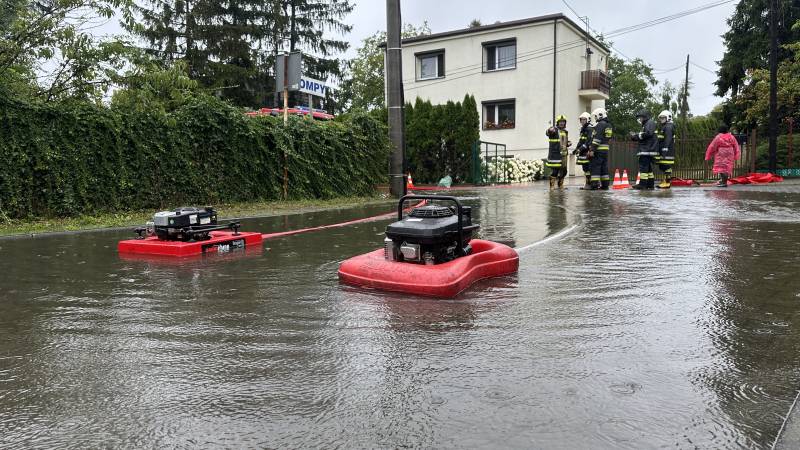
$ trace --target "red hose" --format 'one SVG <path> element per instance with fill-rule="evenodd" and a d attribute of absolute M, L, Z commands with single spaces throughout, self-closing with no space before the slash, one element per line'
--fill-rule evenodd
<path fill-rule="evenodd" d="M 361 223 L 365 223 L 390 218 L 396 215 L 395 211 L 386 213 L 370 217 L 333 224 L 288 231 L 272 233 L 266 233 L 262 235 L 264 240 L 269 239 L 299 234 L 309 232 L 348 226 Z M 420 203 L 405 209 L 405 211 L 424 205 L 427 201 L 421 201 Z"/>

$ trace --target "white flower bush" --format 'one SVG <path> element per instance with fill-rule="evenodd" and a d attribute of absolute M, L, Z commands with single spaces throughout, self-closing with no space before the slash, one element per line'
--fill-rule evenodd
<path fill-rule="evenodd" d="M 485 172 L 487 176 L 486 182 L 509 182 L 514 183 L 531 182 L 542 177 L 544 169 L 544 163 L 540 160 L 522 160 L 515 157 L 513 158 L 504 158 L 483 163 L 486 169 Z"/>

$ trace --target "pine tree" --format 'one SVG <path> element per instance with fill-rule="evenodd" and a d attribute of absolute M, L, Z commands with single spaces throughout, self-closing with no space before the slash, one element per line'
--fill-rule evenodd
<path fill-rule="evenodd" d="M 304 52 L 305 73 L 311 77 L 324 79 L 341 77 L 340 61 L 329 56 L 347 50 L 347 41 L 327 37 L 327 33 L 345 34 L 352 28 L 341 21 L 354 9 L 349 0 L 222 0 L 138 0 L 136 21 L 128 20 L 125 25 L 130 32 L 146 40 L 149 52 L 168 65 L 183 60 L 189 77 L 200 82 L 202 86 L 240 105 L 257 107 L 265 105 L 268 92 L 274 92 L 274 65 L 279 52 L 300 50 Z"/>
<path fill-rule="evenodd" d="M 769 0 L 742 0 L 737 5 L 733 16 L 728 19 L 729 31 L 722 36 L 725 42 L 726 50 L 721 61 L 716 83 L 718 96 L 724 96 L 729 93 L 735 96 L 747 82 L 747 74 L 749 70 L 767 68 L 769 51 Z M 779 5 L 779 21 L 778 32 L 779 42 L 783 44 L 797 41 L 800 37 L 800 31 L 791 29 L 791 25 L 800 18 L 800 0 L 780 0 Z M 778 53 L 779 62 L 791 57 L 791 52 L 782 47 Z"/>
<path fill-rule="evenodd" d="M 353 4 L 348 0 L 273 0 L 274 9 L 283 12 L 282 18 L 277 20 L 273 36 L 274 58 L 281 51 L 303 51 L 304 74 L 310 77 L 324 80 L 328 79 L 341 80 L 343 61 L 329 56 L 346 51 L 350 44 L 344 40 L 328 37 L 326 32 L 342 35 L 351 32 L 352 26 L 344 23 L 344 19 L 353 9 Z M 278 98 L 276 93 L 275 101 L 277 104 Z"/>

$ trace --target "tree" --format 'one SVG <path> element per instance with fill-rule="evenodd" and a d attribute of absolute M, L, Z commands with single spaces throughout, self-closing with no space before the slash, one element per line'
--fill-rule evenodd
<path fill-rule="evenodd" d="M 482 24 L 480 20 L 478 19 L 474 19 L 469 23 L 468 27 L 471 28 L 476 28 L 482 26 Z"/>
<path fill-rule="evenodd" d="M 200 88 L 199 82 L 190 78 L 187 74 L 184 61 L 180 61 L 166 68 L 161 67 L 156 63 L 142 64 L 137 66 L 123 78 L 118 89 L 114 92 L 111 102 L 111 108 L 129 111 L 137 110 L 145 112 L 150 111 L 172 112 L 187 104 L 191 99 L 206 95 Z"/>
<path fill-rule="evenodd" d="M 609 75 L 612 87 L 610 97 L 606 102 L 609 118 L 614 127 L 615 135 L 619 137 L 626 135 L 631 131 L 637 130 L 641 127 L 636 120 L 636 113 L 643 108 L 653 111 L 658 108 L 659 102 L 653 95 L 652 90 L 657 84 L 652 67 L 639 58 L 628 62 L 612 55 L 608 60 Z"/>
<path fill-rule="evenodd" d="M 658 96 L 660 100 L 660 110 L 668 110 L 672 112 L 673 116 L 678 116 L 678 102 L 676 98 L 678 94 L 678 89 L 672 85 L 670 81 L 666 80 L 659 91 Z"/>
<path fill-rule="evenodd" d="M 769 112 L 769 96 L 770 78 L 768 69 L 756 69 L 750 73 L 750 76 L 744 79 L 745 85 L 737 96 L 731 99 L 731 103 L 740 113 L 738 117 L 740 128 L 752 128 L 766 126 Z M 784 51 L 791 55 L 780 63 L 778 69 L 778 114 L 780 118 L 791 117 L 800 121 L 800 41 L 782 46 Z M 800 20 L 792 28 L 800 30 Z"/>
<path fill-rule="evenodd" d="M 125 27 L 148 42 L 149 52 L 167 64 L 183 60 L 189 78 L 199 81 L 201 85 L 242 106 L 261 106 L 266 102 L 267 92 L 274 92 L 274 66 L 277 55 L 283 51 L 303 50 L 305 73 L 314 78 L 339 77 L 341 62 L 329 56 L 348 49 L 347 41 L 327 37 L 326 32 L 347 33 L 352 28 L 341 21 L 354 8 L 349 0 L 228 0 L 220 2 L 213 0 L 139 0 L 136 19 L 127 21 Z"/>
<path fill-rule="evenodd" d="M 385 32 L 380 31 L 362 41 L 362 46 L 357 49 L 357 55 L 347 65 L 347 74 L 341 86 L 341 98 L 346 100 L 345 108 L 368 110 L 385 107 L 385 81 L 384 50 L 380 45 L 386 42 Z M 402 37 L 407 38 L 422 35 L 430 34 L 431 30 L 426 22 L 419 27 L 415 27 L 409 24 L 405 25 L 402 31 Z"/>
<path fill-rule="evenodd" d="M 269 6 L 253 0 L 229 0 L 221 2 L 210 0 L 139 0 L 136 8 L 137 16 L 125 21 L 125 27 L 133 34 L 146 40 L 149 53 L 167 65 L 180 61 L 188 76 L 200 82 L 202 86 L 218 91 L 219 95 L 243 106 L 251 106 L 263 101 L 266 81 L 263 68 L 259 68 L 260 56 L 258 52 L 262 43 L 268 39 L 277 17 Z"/>
<path fill-rule="evenodd" d="M 729 94 L 736 96 L 748 80 L 748 71 L 756 69 L 766 69 L 768 65 L 769 47 L 769 5 L 771 0 L 741 0 L 737 5 L 733 16 L 728 19 L 729 30 L 723 36 L 726 50 L 719 64 L 718 79 L 715 83 L 717 87 L 717 95 L 721 97 Z M 800 18 L 800 0 L 785 0 L 780 2 L 778 37 L 780 43 L 796 42 L 800 36 L 800 30 L 790 28 L 785 24 L 792 24 Z M 786 49 L 778 53 L 779 62 L 792 56 Z"/>
<path fill-rule="evenodd" d="M 341 35 L 351 32 L 352 27 L 341 21 L 353 10 L 353 4 L 348 0 L 273 0 L 277 9 L 283 11 L 282 18 L 276 19 L 273 36 L 273 66 L 279 52 L 300 50 L 304 51 L 304 72 L 310 77 L 326 80 L 331 78 L 341 80 L 345 63 L 337 58 L 329 58 L 334 54 L 346 51 L 350 47 L 347 41 L 325 37 L 325 31 L 333 31 Z M 276 91 L 273 102 L 278 103 L 278 95 Z"/>
<path fill-rule="evenodd" d="M 405 106 L 405 118 L 408 168 L 413 174 L 414 178 L 421 182 L 435 182 L 446 175 L 450 175 L 455 183 L 462 183 L 468 180 L 472 171 L 472 159 L 471 154 L 474 143 L 479 139 L 480 121 L 476 100 L 470 95 L 465 95 L 463 102 L 448 102 L 442 105 L 433 105 L 428 101 L 417 98 L 413 107 L 409 102 Z"/>
<path fill-rule="evenodd" d="M 124 17 L 129 14 L 131 4 L 126 0 L 46 0 L 35 2 L 12 0 L 4 4 L 0 14 L 0 23 L 4 24 L 0 38 L 0 81 L 17 92 L 37 96 L 46 100 L 65 98 L 78 98 L 99 101 L 123 65 L 130 50 L 126 42 L 117 39 L 101 40 L 94 37 L 88 31 L 100 21 L 109 19 L 119 10 Z M 37 79 L 35 73 L 46 73 L 49 75 Z"/>

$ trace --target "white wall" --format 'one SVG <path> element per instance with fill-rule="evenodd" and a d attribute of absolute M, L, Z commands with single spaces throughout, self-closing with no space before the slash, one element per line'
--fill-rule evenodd
<path fill-rule="evenodd" d="M 481 140 L 506 144 L 509 153 L 524 159 L 537 159 L 546 157 L 548 143 L 544 132 L 552 120 L 553 98 L 553 20 L 498 30 L 493 30 L 439 38 L 417 43 L 403 44 L 403 80 L 405 92 L 405 101 L 413 103 L 418 97 L 436 104 L 462 100 L 466 94 L 474 95 L 483 121 L 481 102 L 515 98 L 515 129 L 481 130 Z M 560 19 L 557 28 L 558 33 L 556 114 L 565 114 L 569 119 L 568 128 L 573 142 L 577 142 L 579 126 L 577 118 L 581 112 L 590 111 L 593 102 L 578 96 L 581 72 L 586 69 L 585 42 L 579 31 Z M 517 38 L 517 69 L 483 73 L 483 42 Z M 445 49 L 445 78 L 416 82 L 416 53 Z M 591 42 L 592 51 L 592 69 L 605 68 L 607 53 Z"/>

